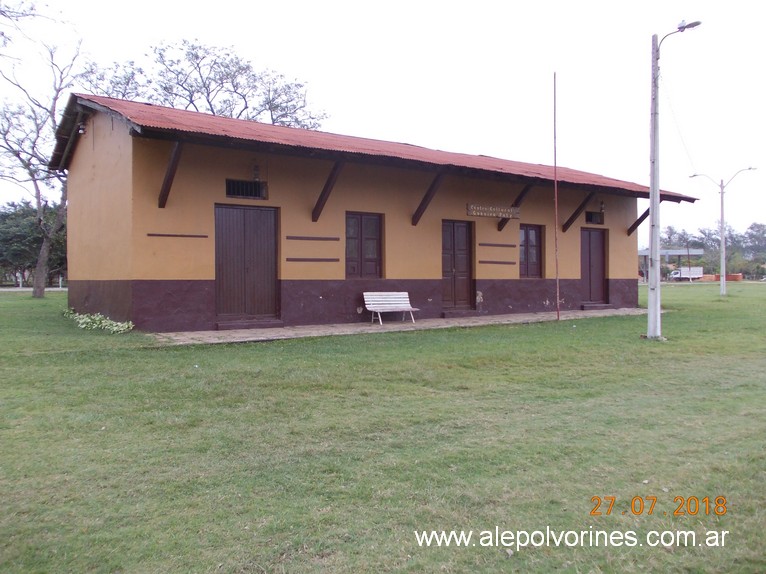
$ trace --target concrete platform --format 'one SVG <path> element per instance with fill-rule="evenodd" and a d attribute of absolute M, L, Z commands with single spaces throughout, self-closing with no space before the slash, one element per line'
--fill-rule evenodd
<path fill-rule="evenodd" d="M 462 327 L 474 327 L 487 325 L 524 324 L 558 320 L 555 312 L 544 312 L 540 313 L 526 313 L 472 317 L 460 317 L 417 320 L 413 324 L 408 317 L 406 321 L 389 320 L 382 325 L 368 322 L 255 329 L 158 333 L 154 334 L 159 342 L 169 345 L 211 344 L 269 341 L 295 338 L 368 334 Z M 561 311 L 560 320 L 571 320 L 611 316 L 642 315 L 647 313 L 647 309 L 634 308 Z"/>

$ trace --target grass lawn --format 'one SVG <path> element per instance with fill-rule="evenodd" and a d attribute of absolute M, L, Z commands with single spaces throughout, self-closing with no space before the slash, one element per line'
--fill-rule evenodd
<path fill-rule="evenodd" d="M 728 298 L 718 296 L 718 285 L 669 285 L 663 288 L 663 333 L 667 342 L 645 341 L 646 317 L 631 316 L 519 325 L 321 338 L 232 345 L 161 347 L 148 335 L 81 331 L 62 315 L 66 295 L 52 292 L 42 301 L 17 293 L 0 294 L 0 572 L 216 572 L 239 573 L 282 572 L 687 572 L 766 573 L 766 284 L 729 284 Z M 501 531 L 584 531 L 585 544 L 530 544 L 510 554 L 486 535 Z M 468 547 L 419 547 L 414 531 L 474 530 Z M 696 546 L 686 536 L 676 545 L 650 547 L 646 538 L 653 531 L 694 531 Z M 622 546 L 587 543 L 599 530 L 624 539 Z M 704 546 L 708 532 L 727 532 L 723 546 Z"/>

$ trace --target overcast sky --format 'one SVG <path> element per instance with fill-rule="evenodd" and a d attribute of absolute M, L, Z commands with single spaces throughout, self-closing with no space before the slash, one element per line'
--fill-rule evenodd
<path fill-rule="evenodd" d="M 742 233 L 752 222 L 766 223 L 766 80 L 766 36 L 759 18 L 765 10 L 752 0 L 644 0 L 638 1 L 554 0 L 516 1 L 388 0 L 384 2 L 333 0 L 294 0 L 289 2 L 226 0 L 195 4 L 173 0 L 136 0 L 108 9 L 102 0 L 69 0 L 41 9 L 71 24 L 55 26 L 56 43 L 69 46 L 82 38 L 82 51 L 103 64 L 143 57 L 152 45 L 189 39 L 213 46 L 229 47 L 259 68 L 270 68 L 307 84 L 310 106 L 328 113 L 322 131 L 414 144 L 431 148 L 554 165 L 554 73 L 557 87 L 557 164 L 649 186 L 651 37 L 673 32 L 681 21 L 702 20 L 701 26 L 667 38 L 660 49 L 660 185 L 664 189 L 700 198 L 694 205 L 662 204 L 661 225 L 691 231 L 715 227 L 720 217 L 719 180 L 726 182 L 740 169 L 752 166 L 760 169 L 739 174 L 726 189 L 726 222 Z M 639 244 L 648 243 L 648 221 L 641 226 Z M 713 179 L 687 177 L 696 171 Z M 648 201 L 639 201 L 639 213 L 648 207 Z"/>

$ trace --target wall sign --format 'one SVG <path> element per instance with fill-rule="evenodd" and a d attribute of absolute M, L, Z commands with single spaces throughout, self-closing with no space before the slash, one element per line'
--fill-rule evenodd
<path fill-rule="evenodd" d="M 469 203 L 466 207 L 466 213 L 468 216 L 491 217 L 510 219 L 520 219 L 520 207 L 509 207 L 491 206 Z"/>

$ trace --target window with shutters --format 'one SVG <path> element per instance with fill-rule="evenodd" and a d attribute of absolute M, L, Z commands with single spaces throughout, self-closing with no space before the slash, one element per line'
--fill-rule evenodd
<path fill-rule="evenodd" d="M 382 274 L 382 215 L 376 214 L 347 212 L 346 217 L 346 278 L 380 278 Z"/>
<path fill-rule="evenodd" d="M 543 227 L 539 225 L 532 225 L 520 224 L 519 262 L 520 268 L 520 277 L 525 278 L 542 278 L 543 231 Z"/>

